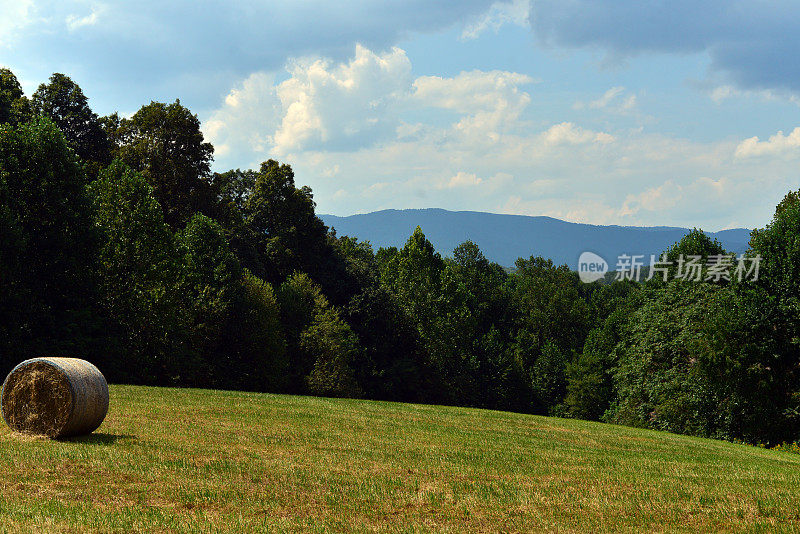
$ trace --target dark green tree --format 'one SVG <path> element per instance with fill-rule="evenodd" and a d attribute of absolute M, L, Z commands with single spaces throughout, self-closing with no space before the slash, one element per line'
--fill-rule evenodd
<path fill-rule="evenodd" d="M 532 257 L 527 260 L 519 259 L 516 263 L 517 268 L 514 275 L 514 300 L 521 328 L 534 347 L 541 347 L 549 340 L 553 340 L 561 350 L 567 353 L 581 349 L 592 324 L 592 317 L 588 306 L 581 294 L 583 284 L 579 280 L 577 274 L 565 265 L 558 267 L 549 260 L 539 257 Z"/>
<path fill-rule="evenodd" d="M 277 296 L 280 308 L 281 320 L 285 332 L 290 365 L 290 374 L 288 378 L 290 391 L 294 393 L 306 392 L 306 378 L 313 368 L 316 357 L 301 348 L 301 335 L 311 324 L 318 309 L 327 306 L 327 302 L 318 285 L 313 282 L 307 274 L 297 272 L 287 278 L 280 287 Z"/>
<path fill-rule="evenodd" d="M 32 354 L 66 355 L 83 354 L 91 356 L 96 352 L 91 339 L 98 328 L 93 310 L 95 262 L 98 240 L 91 218 L 90 203 L 85 191 L 86 177 L 59 129 L 48 119 L 41 119 L 13 128 L 9 125 L 0 125 L 0 226 L 0 324 L 0 350 L 3 370 Z"/>
<path fill-rule="evenodd" d="M 311 324 L 300 334 L 300 348 L 308 354 L 316 355 L 314 364 L 306 379 L 308 391 L 314 395 L 343 397 L 360 397 L 364 393 L 358 384 L 352 366 L 360 350 L 357 338 L 346 322 L 342 320 L 337 310 L 329 306 L 322 305 L 316 310 Z"/>
<path fill-rule="evenodd" d="M 279 284 L 294 271 L 306 272 L 318 283 L 322 283 L 323 273 L 322 268 L 332 254 L 327 242 L 327 228 L 314 213 L 315 205 L 311 191 L 308 187 L 296 188 L 294 174 L 290 166 L 270 160 L 262 164 L 255 178 L 252 193 L 248 195 L 244 205 L 246 223 L 260 259 L 260 266 L 266 279 Z"/>
<path fill-rule="evenodd" d="M 780 313 L 775 301 L 763 288 L 753 287 L 749 284 L 720 293 L 703 335 L 708 340 L 709 350 L 699 352 L 698 365 L 721 400 L 717 408 L 721 437 L 739 439 L 751 443 L 775 444 L 800 440 L 800 398 L 797 387 L 798 359 L 794 347 L 787 345 L 779 327 Z"/>
<path fill-rule="evenodd" d="M 566 367 L 583 348 L 586 338 L 594 323 L 591 310 L 582 293 L 585 289 L 575 273 L 565 265 L 557 267 L 549 260 L 539 257 L 532 257 L 528 260 L 520 259 L 515 263 L 517 268 L 511 280 L 513 287 L 513 305 L 516 324 L 514 344 L 516 353 L 537 393 L 535 410 L 543 413 L 552 412 L 563 413 L 562 404 L 566 391 Z"/>
<path fill-rule="evenodd" d="M 458 403 L 484 407 L 524 410 L 530 410 L 529 389 L 521 386 L 525 382 L 520 362 L 511 348 L 513 322 L 509 312 L 512 308 L 507 274 L 501 266 L 488 261 L 475 243 L 467 241 L 454 249 L 453 259 L 446 260 L 442 275 L 441 302 L 435 323 L 437 335 L 431 338 L 430 351 L 441 362 L 447 362 L 446 373 L 455 398 Z"/>
<path fill-rule="evenodd" d="M 117 144 L 116 153 L 125 163 L 142 174 L 151 185 L 164 213 L 165 221 L 174 229 L 181 229 L 195 213 L 200 212 L 214 217 L 217 194 L 211 184 L 210 164 L 213 158 L 213 146 L 204 141 L 199 119 L 177 100 L 171 104 L 154 102 L 143 107 L 129 119 L 115 120 L 111 117 L 104 120 L 104 124 Z"/>
<path fill-rule="evenodd" d="M 19 83 L 15 75 L 8 68 L 0 68 L 0 124 L 7 123 L 14 125 L 20 124 L 30 119 L 31 113 L 30 102 L 25 96 Z"/>
<path fill-rule="evenodd" d="M 710 237 L 701 230 L 695 228 L 686 235 L 679 241 L 671 246 L 666 252 L 667 258 L 673 262 L 677 262 L 681 255 L 686 256 L 695 255 L 699 256 L 705 260 L 712 255 L 725 254 L 726 252 L 719 241 Z"/>
<path fill-rule="evenodd" d="M 226 383 L 238 388 L 256 391 L 283 392 L 288 389 L 289 363 L 286 352 L 286 344 L 280 318 L 280 309 L 272 286 L 245 270 L 241 282 L 241 288 L 234 303 L 230 321 L 227 326 L 223 336 L 223 345 L 231 354 L 236 366 L 232 369 L 218 369 L 219 373 L 232 373 L 234 377 Z"/>
<path fill-rule="evenodd" d="M 438 395 L 437 402 L 458 403 L 457 394 L 466 387 L 462 382 L 469 379 L 469 374 L 463 373 L 458 361 L 453 361 L 450 357 L 452 353 L 449 349 L 441 350 L 446 334 L 441 328 L 449 326 L 447 322 L 439 320 L 445 304 L 442 294 L 442 279 L 445 263 L 425 236 L 420 227 L 417 227 L 402 249 L 390 257 L 379 259 L 385 263 L 381 267 L 381 283 L 394 297 L 404 313 L 413 321 L 426 355 L 428 368 L 432 371 L 432 381 L 437 385 Z M 385 253 L 379 251 L 379 258 Z"/>
<path fill-rule="evenodd" d="M 614 282 L 613 284 L 604 286 L 593 294 L 593 302 L 598 295 L 608 300 L 608 306 L 613 310 L 607 317 L 599 316 L 600 325 L 590 331 L 580 353 L 567 366 L 567 394 L 565 400 L 568 413 L 573 417 L 584 419 L 600 420 L 615 398 L 613 374 L 617 364 L 615 357 L 615 347 L 621 341 L 623 333 L 631 316 L 641 303 L 641 293 L 635 284 L 627 282 Z M 621 290 L 617 297 L 613 297 L 615 286 Z"/>
<path fill-rule="evenodd" d="M 217 216 L 224 226 L 231 245 L 245 266 L 258 276 L 278 286 L 294 271 L 305 272 L 322 287 L 323 292 L 336 306 L 344 306 L 368 281 L 374 273 L 363 271 L 372 267 L 363 263 L 372 261 L 371 247 L 345 237 L 340 241 L 315 214 L 315 204 L 309 187 L 296 188 L 293 170 L 289 166 L 270 160 L 263 163 L 258 171 L 231 171 L 213 176 L 213 187 L 218 191 Z"/>
<path fill-rule="evenodd" d="M 782 325 L 785 329 L 784 334 L 793 338 L 800 337 L 800 314 L 800 191 L 788 193 L 777 207 L 772 220 L 765 228 L 754 230 L 751 235 L 749 257 L 759 256 L 759 267 L 758 280 L 753 284 L 764 289 L 775 298 L 783 318 Z"/>
<path fill-rule="evenodd" d="M 616 362 L 613 357 L 614 348 L 621 338 L 621 332 L 632 314 L 640 304 L 642 285 L 629 280 L 584 284 L 579 289 L 589 308 L 593 329 L 589 333 L 581 350 L 567 365 L 567 394 L 565 400 L 567 411 L 570 416 L 585 419 L 599 419 L 605 412 L 614 398 L 613 379 L 613 372 Z"/>
<path fill-rule="evenodd" d="M 763 316 L 769 318 L 765 331 L 769 332 L 771 340 L 779 347 L 775 356 L 767 365 L 784 384 L 785 402 L 778 403 L 785 406 L 794 426 L 800 422 L 800 359 L 798 350 L 800 343 L 800 192 L 794 191 L 787 194 L 777 207 L 772 220 L 765 228 L 755 230 L 751 233 L 748 268 L 757 266 L 757 272 L 753 271 L 749 280 L 740 285 L 741 291 L 761 290 L 763 305 Z M 798 439 L 799 435 L 795 435 L 792 439 Z"/>
<path fill-rule="evenodd" d="M 441 256 L 427 239 L 421 229 L 417 227 L 402 249 L 387 262 L 381 275 L 383 282 L 392 293 L 398 296 L 399 302 L 420 326 L 423 340 L 434 333 L 427 331 L 427 326 L 432 324 L 438 312 L 442 273 L 445 264 Z"/>
<path fill-rule="evenodd" d="M 180 367 L 170 366 L 170 379 L 177 382 L 220 387 L 231 386 L 234 374 L 242 370 L 235 352 L 227 343 L 230 328 L 236 328 L 234 320 L 234 306 L 240 295 L 243 270 L 235 255 L 231 252 L 222 230 L 216 222 L 201 214 L 195 214 L 178 237 L 180 250 L 182 254 L 182 274 L 179 287 L 184 298 L 184 314 L 187 321 L 188 351 L 183 352 L 197 357 L 194 362 L 184 361 Z"/>
<path fill-rule="evenodd" d="M 353 298 L 345 310 L 344 317 L 358 337 L 363 350 L 357 354 L 353 366 L 359 384 L 369 398 L 388 400 L 422 402 L 436 398 L 430 371 L 427 367 L 424 352 L 416 325 L 385 287 L 368 286 Z"/>
<path fill-rule="evenodd" d="M 338 237 L 334 228 L 328 232 L 328 244 L 333 250 L 334 256 L 329 264 L 338 282 L 337 298 L 342 300 L 349 299 L 358 294 L 365 288 L 372 287 L 379 284 L 380 273 L 378 264 L 371 245 L 368 241 L 360 241 L 356 238 L 346 236 Z"/>
<path fill-rule="evenodd" d="M 659 262 L 665 258 L 668 263 L 667 271 L 654 272 L 650 281 L 651 285 L 663 284 L 666 277 L 667 281 L 679 278 L 696 282 L 708 282 L 708 263 L 716 257 L 728 254 L 719 241 L 710 237 L 701 230 L 695 228 L 684 236 L 681 240 L 675 243 L 658 258 Z M 721 279 L 717 283 L 727 284 L 727 280 Z M 730 262 L 735 263 L 732 257 Z M 731 275 L 734 269 L 730 269 Z"/>
<path fill-rule="evenodd" d="M 118 160 L 100 173 L 97 180 L 89 188 L 94 204 L 95 225 L 102 231 L 103 239 L 99 254 L 99 288 L 101 305 L 109 325 L 109 350 L 114 357 L 106 372 L 109 380 L 143 383 L 166 379 L 169 374 L 168 370 L 177 366 L 177 362 L 170 362 L 182 348 L 179 341 L 186 325 L 181 322 L 181 298 L 176 281 L 180 273 L 180 264 L 172 232 L 164 222 L 162 211 L 149 185 L 143 177 Z"/>
<path fill-rule="evenodd" d="M 50 78 L 48 84 L 41 84 L 30 100 L 35 114 L 49 117 L 63 132 L 68 144 L 87 166 L 90 176 L 96 176 L 100 168 L 109 164 L 111 160 L 111 144 L 97 116 L 89 107 L 88 100 L 79 86 L 67 76 L 56 72 Z"/>
<path fill-rule="evenodd" d="M 391 260 L 397 255 L 399 251 L 397 247 L 380 247 L 375 254 L 375 260 L 378 266 L 379 272 L 383 273 Z"/>
<path fill-rule="evenodd" d="M 547 341 L 541 348 L 536 358 L 532 363 L 530 370 L 532 392 L 535 405 L 550 415 L 563 416 L 565 410 L 561 404 L 566 394 L 567 376 L 567 366 L 571 358 L 553 341 Z"/>
<path fill-rule="evenodd" d="M 776 345 L 769 335 L 768 304 L 760 294 L 744 295 L 729 287 L 672 281 L 660 290 L 643 292 L 645 302 L 631 316 L 621 332 L 620 341 L 614 349 L 617 364 L 614 373 L 616 399 L 607 414 L 609 421 L 701 436 L 730 439 L 762 440 L 771 443 L 778 442 L 793 434 L 784 414 L 788 405 L 785 377 L 787 369 L 779 366 L 780 360 Z"/>
<path fill-rule="evenodd" d="M 329 302 L 319 288 L 305 273 L 293 273 L 282 285 L 277 295 L 280 304 L 282 321 L 286 328 L 287 342 L 291 365 L 290 387 L 292 392 L 308 392 L 321 395 L 354 397 L 363 394 L 356 380 L 352 364 L 359 356 L 358 339 L 336 309 Z"/>

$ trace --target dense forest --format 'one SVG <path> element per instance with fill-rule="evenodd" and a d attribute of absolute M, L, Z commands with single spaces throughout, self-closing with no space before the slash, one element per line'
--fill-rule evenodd
<path fill-rule="evenodd" d="M 317 217 L 311 189 L 297 186 L 291 166 L 270 159 L 254 170 L 211 171 L 213 147 L 204 141 L 198 118 L 179 102 L 147 104 L 129 118 L 95 115 L 81 89 L 67 75 L 55 74 L 28 98 L 9 69 L 0 69 L 0 371 L 4 375 L 21 360 L 40 355 L 82 357 L 95 363 L 111 382 L 264 391 L 461 405 L 598 420 L 752 443 L 775 444 L 800 440 L 800 193 L 789 192 L 767 227 L 753 231 L 748 254 L 761 256 L 758 280 L 671 280 L 581 282 L 576 272 L 542 257 L 519 258 L 512 273 L 489 260 L 469 241 L 442 256 L 418 228 L 403 247 L 374 250 L 369 243 L 336 234 Z M 724 253 L 720 244 L 696 229 L 664 253 L 709 256 Z"/>

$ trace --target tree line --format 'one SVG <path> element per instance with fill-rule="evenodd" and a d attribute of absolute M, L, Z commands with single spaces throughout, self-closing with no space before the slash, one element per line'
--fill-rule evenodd
<path fill-rule="evenodd" d="M 598 420 L 717 438 L 771 444 L 800 440 L 800 192 L 788 193 L 767 227 L 753 231 L 748 254 L 761 256 L 760 277 L 749 281 L 622 280 L 581 283 L 576 272 L 542 257 L 520 258 L 512 271 L 488 260 L 469 240 L 443 257 L 417 228 L 402 248 L 373 248 L 369 243 L 335 233 L 317 217 L 311 189 L 297 186 L 291 166 L 269 159 L 257 169 L 212 173 L 213 147 L 203 139 L 198 118 L 179 102 L 147 104 L 129 118 L 95 115 L 78 84 L 58 73 L 27 98 L 11 70 L 0 68 L 0 371 L 5 373 L 22 360 L 38 355 L 84 357 L 96 363 L 111 382 L 232 389 L 461 405 Z M 719 243 L 696 229 L 664 253 L 709 256 L 726 253 Z"/>

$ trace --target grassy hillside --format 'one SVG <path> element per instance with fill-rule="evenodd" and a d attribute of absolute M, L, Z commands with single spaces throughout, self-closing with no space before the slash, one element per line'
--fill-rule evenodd
<path fill-rule="evenodd" d="M 239 393 L 113 386 L 110 413 L 100 431 L 91 437 L 59 442 L 12 434 L 5 426 L 0 431 L 0 521 L 4 531 L 260 531 L 471 531 L 586 530 L 800 531 L 800 456 L 719 442 L 601 424 L 459 408 Z"/>

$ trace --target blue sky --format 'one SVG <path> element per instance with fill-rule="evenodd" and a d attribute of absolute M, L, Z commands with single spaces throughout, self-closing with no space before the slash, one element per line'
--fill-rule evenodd
<path fill-rule="evenodd" d="M 95 112 L 129 114 L 150 101 L 180 101 L 199 115 L 205 135 L 216 147 L 214 170 L 253 167 L 271 157 L 293 165 L 299 183 L 312 186 L 320 212 L 344 215 L 387 208 L 433 207 L 546 216 L 596 224 L 697 226 L 709 230 L 766 225 L 783 194 L 799 187 L 800 137 L 800 5 L 788 1 L 566 0 L 352 2 L 339 7 L 329 2 L 132 1 L 128 2 L 0 0 L 0 63 L 13 69 L 29 94 L 53 72 L 65 72 L 83 87 Z"/>

